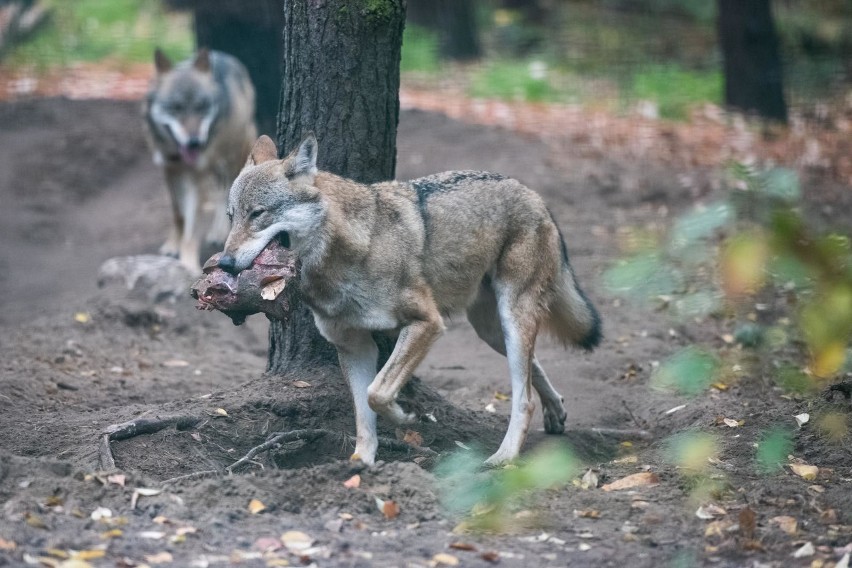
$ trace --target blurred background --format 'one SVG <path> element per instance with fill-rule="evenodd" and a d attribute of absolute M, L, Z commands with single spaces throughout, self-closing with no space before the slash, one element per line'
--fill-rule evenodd
<path fill-rule="evenodd" d="M 404 88 L 418 91 L 449 93 L 456 97 L 530 103 L 591 106 L 615 114 L 637 113 L 644 117 L 685 120 L 706 106 L 726 103 L 784 121 L 789 113 L 826 115 L 832 105 L 843 105 L 852 77 L 852 4 L 847 0 L 770 0 L 742 2 L 732 0 L 409 0 L 402 66 Z M 185 58 L 199 44 L 233 52 L 251 67 L 278 68 L 273 46 L 281 28 L 281 0 L 236 1 L 232 0 L 0 0 L 0 96 L 9 99 L 39 94 L 60 94 L 72 97 L 139 97 L 151 73 L 151 53 L 159 45 L 172 57 Z M 253 73 L 263 101 L 277 98 L 278 86 L 270 74 Z"/>

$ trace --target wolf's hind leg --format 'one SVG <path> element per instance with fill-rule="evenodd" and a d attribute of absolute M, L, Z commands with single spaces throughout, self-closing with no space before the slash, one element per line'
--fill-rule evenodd
<path fill-rule="evenodd" d="M 502 355 L 506 356 L 505 340 L 497 311 L 497 303 L 493 289 L 490 284 L 483 283 L 474 302 L 467 310 L 467 317 L 479 337 L 493 349 Z M 563 405 L 564 399 L 555 389 L 535 356 L 533 356 L 532 365 L 532 385 L 539 395 L 542 404 L 544 427 L 547 434 L 560 434 L 564 432 L 567 415 Z"/>
<path fill-rule="evenodd" d="M 172 223 L 169 229 L 167 238 L 159 250 L 159 254 L 176 258 L 179 256 L 181 239 L 183 231 L 184 219 L 181 209 L 182 191 L 180 175 L 177 173 L 166 169 L 165 173 L 166 183 L 169 194 L 170 202 L 172 213 Z"/>

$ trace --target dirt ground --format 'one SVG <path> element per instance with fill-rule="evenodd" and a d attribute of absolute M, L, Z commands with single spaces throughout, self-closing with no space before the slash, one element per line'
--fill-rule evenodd
<path fill-rule="evenodd" d="M 0 326 L 0 565 L 97 566 L 214 566 L 218 565 L 421 566 L 456 560 L 463 566 L 622 566 L 831 566 L 852 549 L 852 452 L 849 445 L 828 445 L 806 427 L 799 432 L 793 456 L 821 467 L 818 479 L 808 481 L 788 471 L 761 477 L 753 467 L 754 445 L 762 429 L 776 422 L 793 425 L 792 416 L 808 408 L 755 379 L 690 400 L 649 389 L 652 366 L 681 346 L 698 340 L 718 345 L 728 323 L 713 320 L 686 325 L 607 297 L 600 284 L 601 273 L 618 255 L 619 230 L 630 223 L 661 223 L 703 195 L 683 189 L 684 172 L 713 188 L 714 171 L 680 172 L 655 164 L 556 151 L 541 142 L 504 130 L 460 123 L 438 114 L 406 110 L 400 119 L 398 177 L 405 179 L 450 169 L 485 169 L 515 176 L 544 195 L 564 233 L 577 275 L 602 313 L 606 339 L 594 354 L 566 351 L 542 340 L 538 357 L 567 403 L 568 431 L 564 438 L 605 483 L 645 470 L 657 474 L 659 485 L 609 492 L 572 486 L 547 492 L 518 516 L 520 529 L 506 535 L 453 533 L 459 521 L 440 504 L 441 483 L 415 452 L 381 452 L 378 466 L 364 470 L 345 460 L 352 447 L 344 436 L 284 445 L 232 475 L 209 474 L 163 483 L 173 477 L 223 468 L 276 431 L 315 427 L 352 434 L 354 427 L 347 391 L 338 376 L 321 371 L 303 376 L 265 376 L 267 322 L 257 315 L 239 328 L 220 314 L 196 311 L 190 298 L 157 304 L 129 298 L 119 287 L 97 288 L 97 267 L 111 256 L 156 252 L 169 219 L 166 193 L 144 147 L 138 106 L 128 102 L 52 100 L 0 104 Z M 438 420 L 417 425 L 426 445 L 440 451 L 467 446 L 497 447 L 509 407 L 497 392 L 508 392 L 506 362 L 489 350 L 459 317 L 416 373 L 437 394 L 411 403 Z M 662 457 L 662 439 L 689 427 L 717 433 L 724 443 L 711 475 L 725 480 L 713 521 L 695 516 L 700 503 L 690 498 L 689 480 Z M 105 426 L 141 416 L 193 415 L 195 422 L 111 444 L 122 478 L 99 471 L 98 443 Z M 648 429 L 654 440 L 629 444 L 587 435 L 589 427 Z M 757 513 L 754 534 L 736 524 L 747 507 Z M 400 515 L 386 519 L 375 499 L 395 501 Z M 298 530 L 310 537 L 305 549 L 280 536 Z M 528 447 L 546 439 L 538 413 Z M 734 430 L 718 422 L 719 415 L 745 420 Z M 778 516 L 795 517 L 798 527 L 786 532 Z M 814 546 L 812 555 L 790 556 L 808 542 Z M 362 477 L 358 489 L 342 485 L 356 473 Z M 253 498 L 266 507 L 256 515 L 248 510 Z M 460 407 L 444 408 L 437 393 Z M 459 541 L 471 549 L 448 548 Z"/>

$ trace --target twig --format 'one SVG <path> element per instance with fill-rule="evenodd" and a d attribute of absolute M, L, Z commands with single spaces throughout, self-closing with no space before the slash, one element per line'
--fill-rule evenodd
<path fill-rule="evenodd" d="M 645 429 L 626 429 L 604 428 L 594 428 L 583 428 L 571 429 L 567 434 L 590 434 L 600 436 L 605 436 L 628 439 L 653 440 L 653 435 Z"/>
<path fill-rule="evenodd" d="M 185 415 L 178 415 L 160 418 L 148 418 L 142 417 L 122 423 L 107 426 L 102 432 L 98 446 L 99 464 L 101 470 L 111 470 L 117 468 L 110 444 L 114 440 L 124 440 L 140 435 L 154 433 L 169 427 L 173 426 L 178 430 L 184 430 L 194 427 L 202 420 L 198 417 Z"/>
<path fill-rule="evenodd" d="M 644 430 L 647 425 L 640 422 L 636 417 L 630 408 L 627 404 L 625 400 L 622 399 L 621 403 L 627 412 L 634 423 L 639 429 Z"/>
<path fill-rule="evenodd" d="M 178 476 L 164 480 L 160 482 L 161 485 L 165 485 L 174 483 L 185 480 L 197 478 L 201 478 L 210 476 L 215 475 L 221 475 L 223 472 L 219 470 L 204 470 Z"/>
<path fill-rule="evenodd" d="M 424 446 L 414 446 L 402 441 L 391 438 L 383 437 L 378 437 L 379 447 L 392 451 L 399 452 L 411 452 L 423 454 L 430 457 L 436 457 L 440 454 L 429 448 Z"/>
<path fill-rule="evenodd" d="M 232 473 L 237 468 L 247 463 L 260 453 L 270 450 L 278 444 L 299 441 L 313 441 L 320 437 L 337 435 L 330 431 L 322 429 L 304 429 L 302 430 L 295 430 L 287 432 L 283 432 L 275 434 L 265 442 L 251 449 L 241 458 L 226 468 L 227 473 Z"/>

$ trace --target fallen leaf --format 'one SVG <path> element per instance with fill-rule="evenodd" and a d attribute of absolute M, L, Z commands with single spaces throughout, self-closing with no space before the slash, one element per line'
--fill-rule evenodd
<path fill-rule="evenodd" d="M 637 487 L 652 486 L 659 484 L 659 478 L 654 472 L 641 472 L 632 474 L 608 484 L 602 486 L 603 491 L 611 491 L 629 489 Z"/>
<path fill-rule="evenodd" d="M 282 543 L 280 540 L 273 537 L 261 537 L 256 540 L 253 547 L 263 552 L 272 552 L 278 550 L 282 547 Z"/>
<path fill-rule="evenodd" d="M 25 515 L 25 521 L 28 526 L 35 528 L 48 529 L 48 527 L 42 519 L 37 515 L 28 512 Z"/>
<path fill-rule="evenodd" d="M 493 403 L 486 404 L 485 411 L 491 413 L 496 413 L 496 408 Z"/>
<path fill-rule="evenodd" d="M 194 534 L 198 531 L 195 527 L 189 526 L 184 526 L 182 527 L 178 527 L 176 530 L 176 534 L 179 536 L 183 536 L 189 534 Z"/>
<path fill-rule="evenodd" d="M 499 561 L 500 557 L 499 553 L 494 551 L 488 551 L 483 553 L 479 556 L 484 560 L 491 563 L 496 563 Z"/>
<path fill-rule="evenodd" d="M 167 517 L 160 515 L 159 515 L 155 517 L 151 520 L 156 524 L 161 524 L 161 525 L 170 523 L 171 522 Z"/>
<path fill-rule="evenodd" d="M 472 544 L 463 542 L 454 542 L 449 544 L 449 548 L 457 550 L 473 551 L 477 550 L 476 546 Z"/>
<path fill-rule="evenodd" d="M 294 387 L 299 388 L 308 388 L 312 386 L 311 384 L 305 381 L 299 380 L 297 380 L 292 383 Z"/>
<path fill-rule="evenodd" d="M 670 409 L 664 412 L 666 413 L 663 414 L 669 415 L 679 411 L 687 407 L 686 403 L 681 405 L 677 406 Z"/>
<path fill-rule="evenodd" d="M 583 510 L 574 510 L 573 514 L 575 518 L 588 518 L 597 519 L 601 517 L 600 511 L 593 509 L 585 509 Z"/>
<path fill-rule="evenodd" d="M 458 447 L 462 448 L 462 449 L 470 451 L 472 449 L 471 448 L 462 442 L 457 440 L 456 439 L 455 443 Z"/>
<path fill-rule="evenodd" d="M 122 529 L 112 529 L 101 534 L 101 538 L 105 539 L 118 538 L 124 535 Z"/>
<path fill-rule="evenodd" d="M 176 359 L 170 359 L 164 361 L 161 363 L 163 367 L 174 368 L 188 367 L 190 363 L 184 360 Z"/>
<path fill-rule="evenodd" d="M 730 527 L 733 526 L 731 522 L 726 520 L 716 520 L 707 524 L 704 534 L 705 538 L 714 537 L 719 537 L 724 538 Z"/>
<path fill-rule="evenodd" d="M 122 487 L 125 487 L 126 477 L 124 474 L 113 474 L 107 476 L 107 482 L 118 485 Z"/>
<path fill-rule="evenodd" d="M 816 466 L 805 464 L 790 464 L 789 466 L 792 471 L 797 475 L 801 477 L 806 480 L 810 481 L 815 480 L 820 469 Z"/>
<path fill-rule="evenodd" d="M 286 281 L 283 277 L 268 283 L 261 288 L 261 298 L 265 300 L 275 300 L 286 287 Z"/>
<path fill-rule="evenodd" d="M 165 537 L 165 533 L 160 531 L 143 531 L 136 535 L 140 538 L 150 540 L 159 540 Z"/>
<path fill-rule="evenodd" d="M 308 535 L 300 531 L 286 531 L 280 538 L 281 541 L 288 550 L 293 553 L 300 553 L 308 549 L 312 546 L 314 539 Z"/>
<path fill-rule="evenodd" d="M 147 555 L 144 557 L 147 563 L 152 564 L 162 564 L 169 563 L 173 562 L 173 558 L 172 554 L 166 551 L 165 551 L 152 555 Z"/>
<path fill-rule="evenodd" d="M 199 442 L 201 442 L 202 439 L 200 433 L 196 432 L 192 432 L 190 435 L 193 439 Z"/>
<path fill-rule="evenodd" d="M 737 420 L 728 418 L 724 418 L 723 421 L 725 425 L 731 428 L 735 428 L 739 426 L 739 422 Z"/>
<path fill-rule="evenodd" d="M 800 413 L 802 414 L 795 415 L 794 418 L 795 419 L 798 426 L 800 428 L 805 424 L 808 422 L 810 417 L 808 413 Z"/>
<path fill-rule="evenodd" d="M 589 550 L 592 548 L 590 544 L 584 543 L 580 543 L 577 547 L 579 551 L 583 551 L 584 552 Z"/>
<path fill-rule="evenodd" d="M 820 494 L 825 492 L 825 487 L 817 484 L 813 485 L 808 486 L 808 490 L 816 493 L 820 493 Z"/>
<path fill-rule="evenodd" d="M 447 566 L 458 566 L 459 562 L 458 558 L 452 555 L 445 553 L 439 553 L 434 555 L 432 559 L 434 563 Z"/>
<path fill-rule="evenodd" d="M 13 541 L 6 540 L 0 537 L 0 550 L 5 551 L 13 551 L 17 548 L 17 544 Z"/>
<path fill-rule="evenodd" d="M 135 510 L 139 497 L 144 496 L 154 496 L 158 495 L 163 492 L 161 489 L 138 487 L 140 488 L 135 488 L 131 497 L 131 508 Z"/>
<path fill-rule="evenodd" d="M 350 478 L 343 483 L 344 487 L 352 489 L 360 487 L 361 479 L 360 474 L 355 474 Z"/>
<path fill-rule="evenodd" d="M 795 558 L 800 558 L 812 556 L 814 555 L 816 551 L 814 546 L 811 542 L 807 542 L 799 548 L 791 555 Z"/>
<path fill-rule="evenodd" d="M 747 539 L 753 539 L 754 537 L 756 526 L 756 513 L 748 506 L 741 510 L 738 516 L 739 525 L 741 534 Z"/>
<path fill-rule="evenodd" d="M 499 391 L 495 391 L 493 398 L 500 401 L 507 401 L 511 398 L 506 394 Z"/>
<path fill-rule="evenodd" d="M 213 412 L 213 414 L 218 416 L 227 417 L 229 416 L 226 410 L 222 408 L 216 408 Z"/>
<path fill-rule="evenodd" d="M 580 483 L 581 488 L 586 489 L 592 489 L 597 488 L 599 481 L 598 476 L 594 470 L 588 469 L 581 478 Z"/>
<path fill-rule="evenodd" d="M 387 519 L 391 519 L 396 518 L 399 514 L 400 510 L 398 505 L 392 500 L 384 501 L 383 505 L 380 509 L 384 515 Z"/>
<path fill-rule="evenodd" d="M 85 561 L 99 559 L 105 557 L 105 551 L 101 549 L 89 549 L 87 550 L 78 551 L 72 553 L 72 558 L 76 560 L 81 560 Z"/>
<path fill-rule="evenodd" d="M 819 522 L 826 525 L 837 524 L 838 520 L 838 516 L 835 509 L 824 509 L 820 514 L 819 518 Z"/>
<path fill-rule="evenodd" d="M 797 519 L 791 516 L 776 516 L 769 520 L 770 524 L 776 524 L 782 531 L 791 536 L 796 536 L 798 527 Z"/>
<path fill-rule="evenodd" d="M 248 509 L 251 514 L 258 514 L 266 509 L 265 505 L 258 499 L 251 499 L 248 506 Z"/>
<path fill-rule="evenodd" d="M 423 443 L 423 439 L 420 433 L 412 430 L 407 430 L 403 438 L 403 442 L 416 448 L 420 448 Z"/>
<path fill-rule="evenodd" d="M 727 511 L 723 508 L 713 504 L 707 504 L 709 505 L 699 507 L 696 512 L 696 516 L 701 519 L 705 520 L 709 520 L 714 518 L 718 516 L 723 516 L 727 514 Z"/>
<path fill-rule="evenodd" d="M 354 516 L 352 514 L 344 512 L 338 513 L 338 517 L 345 521 L 349 521 L 353 520 Z"/>
<path fill-rule="evenodd" d="M 85 324 L 91 321 L 91 315 L 86 312 L 78 312 L 74 314 L 74 320 L 78 323 Z"/>
<path fill-rule="evenodd" d="M 49 555 L 57 558 L 66 559 L 70 557 L 69 553 L 63 550 L 54 548 L 48 548 L 45 552 Z"/>

